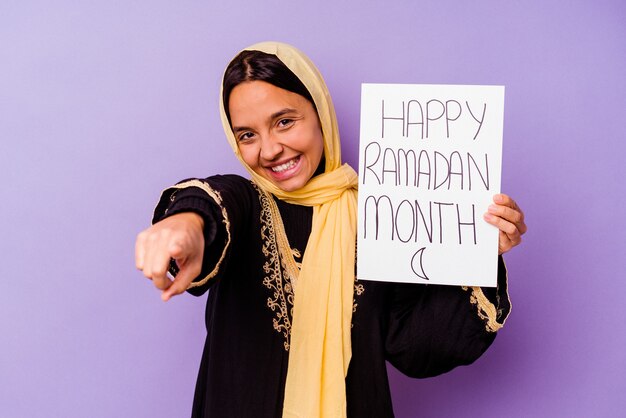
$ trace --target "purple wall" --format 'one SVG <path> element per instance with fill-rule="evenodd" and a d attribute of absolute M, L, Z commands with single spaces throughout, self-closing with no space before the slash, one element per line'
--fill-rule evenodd
<path fill-rule="evenodd" d="M 499 84 L 506 85 L 503 189 L 524 207 L 530 229 L 522 246 L 507 256 L 514 312 L 490 351 L 475 364 L 434 379 L 415 381 L 391 371 L 397 417 L 439 417 L 618 416 L 626 412 L 626 304 L 624 156 L 626 96 L 626 4 L 622 1 L 364 1 L 348 3 L 327 0 L 306 2 L 264 1 L 143 1 L 3 1 L 0 5 L 0 219 L 3 291 L 0 295 L 0 417 L 188 417 L 203 338 L 204 298 L 179 297 L 166 305 L 133 265 L 134 235 L 147 225 L 160 190 L 179 179 L 221 172 L 241 172 L 224 139 L 217 112 L 218 84 L 224 65 L 239 48 L 269 38 L 293 43 L 308 53 L 324 73 L 336 103 L 347 162 L 357 162 L 360 82 Z"/>

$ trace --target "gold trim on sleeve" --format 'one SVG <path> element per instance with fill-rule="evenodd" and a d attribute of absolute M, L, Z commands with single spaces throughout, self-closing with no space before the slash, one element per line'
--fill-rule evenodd
<path fill-rule="evenodd" d="M 497 317 L 497 312 L 496 308 L 487 298 L 480 287 L 471 287 L 472 291 L 470 297 L 470 302 L 478 307 L 478 315 L 481 319 L 486 321 L 486 329 L 490 332 L 495 332 L 502 328 L 503 324 L 498 323 L 496 319 Z"/>
<path fill-rule="evenodd" d="M 221 209 L 223 219 L 222 221 L 225 226 L 227 234 L 227 241 L 223 249 L 222 254 L 211 272 L 200 281 L 192 282 L 187 289 L 198 287 L 204 285 L 207 281 L 216 276 L 229 248 L 231 241 L 230 221 L 226 209 L 222 204 L 222 199 L 220 194 L 206 183 L 199 180 L 190 180 L 185 182 L 175 185 L 163 191 L 162 195 L 169 190 L 176 189 L 183 189 L 191 187 L 196 187 L 204 191 Z"/>
<path fill-rule="evenodd" d="M 508 272 L 505 266 L 505 282 L 506 286 L 505 293 L 508 303 L 508 311 L 504 317 L 500 318 L 503 313 L 500 307 L 500 296 L 499 289 L 497 289 L 496 294 L 497 307 L 485 296 L 481 287 L 473 287 L 469 288 L 465 286 L 462 288 L 467 291 L 467 290 L 471 289 L 470 302 L 478 308 L 478 315 L 482 320 L 486 321 L 486 330 L 490 332 L 496 332 L 503 327 L 511 312 L 511 304 L 508 292 Z"/>

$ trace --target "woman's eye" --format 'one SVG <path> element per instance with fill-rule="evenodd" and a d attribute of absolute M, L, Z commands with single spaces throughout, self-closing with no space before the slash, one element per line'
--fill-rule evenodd
<path fill-rule="evenodd" d="M 239 134 L 238 140 L 241 141 L 245 141 L 250 139 L 255 135 L 251 132 L 245 132 L 240 135 Z"/>
<path fill-rule="evenodd" d="M 293 120 L 291 119 L 281 119 L 280 121 L 279 119 L 278 126 L 281 127 L 286 127 L 292 124 L 293 122 Z"/>

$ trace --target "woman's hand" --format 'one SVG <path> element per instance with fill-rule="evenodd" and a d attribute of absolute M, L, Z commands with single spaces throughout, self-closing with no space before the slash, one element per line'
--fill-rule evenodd
<path fill-rule="evenodd" d="M 522 211 L 518 206 L 515 201 L 505 194 L 496 194 L 493 198 L 494 203 L 488 207 L 488 211 L 484 216 L 485 221 L 495 226 L 499 229 L 499 241 L 498 245 L 500 254 L 507 252 L 517 245 L 521 243 L 521 236 L 528 230 L 524 221 L 524 215 Z"/>
<path fill-rule="evenodd" d="M 186 212 L 173 215 L 155 224 L 138 234 L 136 242 L 135 253 L 136 266 L 147 278 L 152 280 L 154 285 L 162 291 L 161 297 L 163 301 L 167 301 L 173 296 L 183 293 L 188 287 L 192 280 L 200 274 L 201 270 L 204 251 L 204 237 L 203 233 L 204 221 L 200 215 L 192 212 Z M 174 280 L 170 280 L 167 275 L 170 263 L 170 259 L 174 259 L 177 264 L 179 271 Z"/>

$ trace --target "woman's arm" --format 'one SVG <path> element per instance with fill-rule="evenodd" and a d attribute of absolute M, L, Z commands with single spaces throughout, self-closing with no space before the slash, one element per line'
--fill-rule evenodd
<path fill-rule="evenodd" d="M 498 268 L 498 283 L 496 288 L 465 287 L 441 285 L 396 284 L 390 310 L 385 347 L 387 360 L 407 376 L 422 378 L 442 374 L 458 366 L 471 364 L 483 354 L 495 339 L 496 331 L 502 327 L 510 311 L 510 303 L 507 291 L 507 272 L 500 256 Z"/>
<path fill-rule="evenodd" d="M 136 260 L 137 268 L 143 271 L 144 275 L 153 281 L 155 286 L 163 291 L 162 298 L 166 300 L 187 290 L 194 295 L 201 295 L 215 282 L 224 270 L 230 250 L 232 241 L 237 239 L 238 231 L 249 227 L 251 206 L 259 199 L 249 180 L 233 175 L 213 176 L 203 180 L 197 179 L 185 180 L 164 191 L 155 209 L 152 226 L 139 234 L 136 243 Z M 170 280 L 167 275 L 168 270 L 175 280 Z"/>
<path fill-rule="evenodd" d="M 386 340 L 387 359 L 402 372 L 413 377 L 426 377 L 444 373 L 457 366 L 469 364 L 476 360 L 488 348 L 495 338 L 496 332 L 503 326 L 511 308 L 507 287 L 507 273 L 501 256 L 498 265 L 498 288 L 491 288 L 423 285 L 422 286 L 398 285 L 390 313 L 388 333 Z M 497 194 L 484 217 L 485 221 L 499 228 L 499 255 L 507 252 L 521 243 L 521 237 L 527 230 L 522 211 L 514 200 L 505 194 Z"/>

